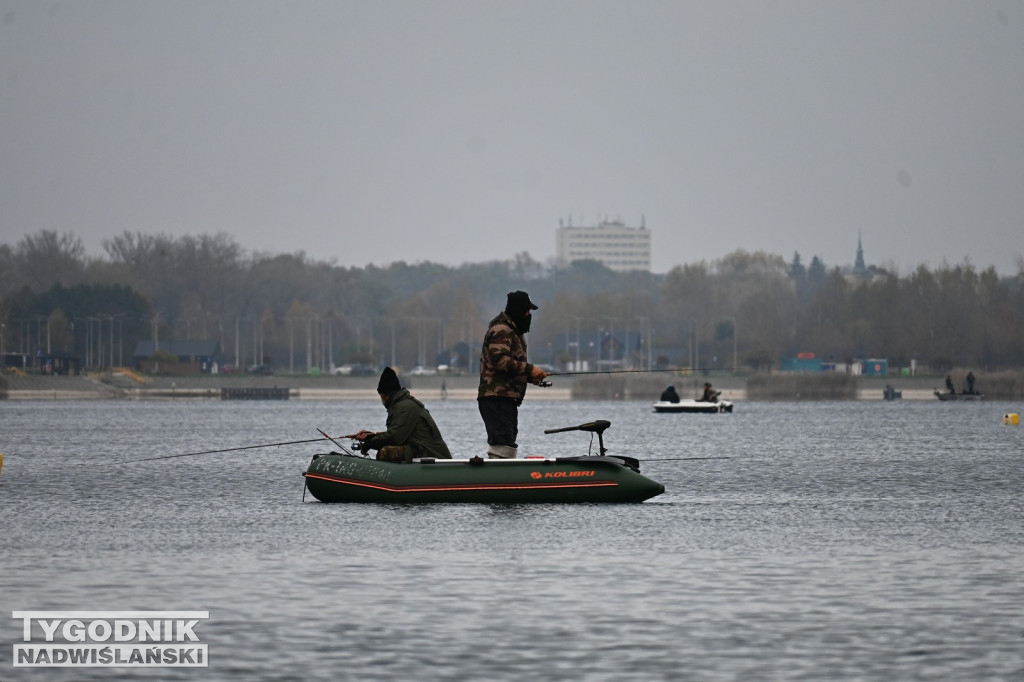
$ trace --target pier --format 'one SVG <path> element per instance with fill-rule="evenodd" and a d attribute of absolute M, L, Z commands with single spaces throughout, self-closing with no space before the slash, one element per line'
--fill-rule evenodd
<path fill-rule="evenodd" d="M 221 388 L 221 400 L 288 400 L 290 397 L 290 388 L 274 387 L 225 387 Z"/>

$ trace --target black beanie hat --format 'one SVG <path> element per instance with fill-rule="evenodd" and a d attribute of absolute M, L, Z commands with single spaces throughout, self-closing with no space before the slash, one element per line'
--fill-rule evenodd
<path fill-rule="evenodd" d="M 378 394 L 392 395 L 402 389 L 397 375 L 393 369 L 389 367 L 385 367 L 381 374 L 377 389 Z"/>
<path fill-rule="evenodd" d="M 505 314 L 512 320 L 520 334 L 524 334 L 529 332 L 531 324 L 531 317 L 528 313 L 539 308 L 531 302 L 527 293 L 521 290 L 508 293 L 507 302 L 505 309 Z"/>
<path fill-rule="evenodd" d="M 536 310 L 539 308 L 530 299 L 526 291 L 518 291 L 510 292 L 507 296 L 507 302 L 505 312 L 515 319 L 518 316 L 524 315 L 529 310 Z"/>

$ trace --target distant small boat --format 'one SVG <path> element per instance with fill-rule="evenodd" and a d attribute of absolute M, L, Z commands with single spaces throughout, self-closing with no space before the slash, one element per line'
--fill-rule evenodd
<path fill-rule="evenodd" d="M 883 396 L 885 400 L 889 401 L 902 399 L 902 391 L 896 389 L 890 385 L 886 385 L 886 386 L 883 392 Z"/>
<path fill-rule="evenodd" d="M 974 401 L 983 400 L 985 396 L 983 393 L 960 393 L 940 392 L 937 388 L 934 392 L 937 399 L 941 401 Z"/>
<path fill-rule="evenodd" d="M 731 413 L 733 410 L 733 403 L 729 401 L 704 402 L 691 399 L 684 399 L 677 402 L 659 401 L 652 404 L 654 411 L 661 413 L 722 413 L 726 412 Z"/>

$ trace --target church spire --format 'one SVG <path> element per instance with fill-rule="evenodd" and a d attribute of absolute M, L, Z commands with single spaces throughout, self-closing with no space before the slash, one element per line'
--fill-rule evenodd
<path fill-rule="evenodd" d="M 858 243 L 855 263 L 853 269 L 853 274 L 863 277 L 867 274 L 867 269 L 864 260 L 861 236 L 861 231 L 858 229 Z"/>

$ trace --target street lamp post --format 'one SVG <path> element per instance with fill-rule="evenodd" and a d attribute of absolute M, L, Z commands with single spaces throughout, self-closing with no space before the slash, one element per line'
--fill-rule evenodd
<path fill-rule="evenodd" d="M 294 374 L 294 339 L 293 318 L 289 317 L 287 319 L 288 324 L 289 342 L 289 372 Z"/>
<path fill-rule="evenodd" d="M 311 374 L 312 364 L 312 318 L 306 317 L 306 374 Z"/>
<path fill-rule="evenodd" d="M 49 337 L 49 328 L 48 319 L 41 316 L 36 316 L 37 328 L 37 342 L 36 347 L 38 356 L 42 348 L 41 335 L 41 328 L 43 320 L 47 320 L 48 334 Z"/>
<path fill-rule="evenodd" d="M 88 317 L 85 317 L 86 321 L 85 348 L 85 368 L 87 371 L 90 366 L 91 354 L 91 338 L 89 332 L 90 326 Z"/>
<path fill-rule="evenodd" d="M 691 325 L 691 336 L 692 344 L 690 350 L 690 363 L 691 371 L 696 371 L 699 364 L 699 347 L 697 337 L 697 322 L 695 318 L 689 318 Z"/>
<path fill-rule="evenodd" d="M 609 317 L 603 318 L 608 321 L 609 329 L 609 340 L 608 363 L 609 369 L 614 368 L 615 356 L 615 345 L 616 343 L 614 335 L 614 326 L 615 318 Z"/>
<path fill-rule="evenodd" d="M 262 323 L 262 317 L 257 317 L 253 319 L 253 359 L 252 366 L 257 366 L 262 363 L 262 359 L 260 356 L 261 349 Z"/>
<path fill-rule="evenodd" d="M 435 357 L 435 366 L 438 355 L 440 357 L 442 353 L 447 350 L 447 326 L 444 318 L 437 318 L 438 326 L 438 348 Z M 448 364 L 448 360 L 451 354 L 446 353 L 449 357 L 445 357 L 445 364 Z"/>
<path fill-rule="evenodd" d="M 654 340 L 653 327 L 650 321 L 648 321 L 648 336 L 650 340 L 650 343 L 647 348 L 647 369 L 652 371 L 653 367 L 653 342 Z"/>
<path fill-rule="evenodd" d="M 732 371 L 735 376 L 738 367 L 737 360 L 737 346 L 738 342 L 737 323 L 735 316 L 730 316 L 726 318 L 732 321 L 733 351 L 733 360 Z"/>
<path fill-rule="evenodd" d="M 395 368 L 396 362 L 396 348 L 395 325 L 395 320 L 391 318 L 390 325 L 390 366 Z"/>
<path fill-rule="evenodd" d="M 574 371 L 580 371 L 580 320 L 581 318 L 577 316 L 570 316 L 576 321 L 576 350 L 575 367 Z"/>
<path fill-rule="evenodd" d="M 736 341 L 737 337 L 736 330 L 736 318 L 731 315 L 726 315 L 721 319 L 728 319 L 728 321 L 732 323 L 732 373 L 735 375 L 737 366 L 736 363 Z"/>
<path fill-rule="evenodd" d="M 652 342 L 650 328 L 650 322 L 648 316 L 637 316 L 637 319 L 640 323 L 643 342 L 640 359 L 642 368 L 644 365 L 643 351 L 646 350 L 647 357 L 646 368 L 649 372 L 651 369 L 651 356 L 652 352 L 651 345 Z"/>
<path fill-rule="evenodd" d="M 90 357 L 95 350 L 95 367 L 102 369 L 103 356 L 102 355 L 102 330 L 100 326 L 101 320 L 99 317 L 86 316 L 87 326 L 86 334 L 87 342 L 87 367 L 90 363 Z M 97 322 L 98 330 L 95 343 L 93 343 L 91 333 L 93 321 Z"/>
<path fill-rule="evenodd" d="M 109 340 L 109 366 L 112 370 L 114 366 L 114 315 L 107 315 L 98 317 L 99 327 L 99 333 L 102 334 L 102 321 L 105 317 L 109 321 L 110 325 Z"/>
<path fill-rule="evenodd" d="M 97 360 L 96 364 L 98 369 L 102 370 L 103 366 L 102 331 L 102 320 L 100 317 L 90 318 L 95 321 L 97 326 L 97 334 L 96 341 L 97 355 L 96 353 Z"/>

